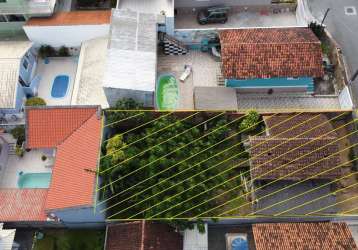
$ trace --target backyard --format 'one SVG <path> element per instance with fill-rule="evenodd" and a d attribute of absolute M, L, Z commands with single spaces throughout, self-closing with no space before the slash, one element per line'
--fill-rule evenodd
<path fill-rule="evenodd" d="M 102 149 L 100 176 L 103 183 L 100 188 L 102 201 L 107 203 L 107 219 L 132 219 L 155 218 L 190 218 L 198 215 L 212 217 L 223 211 L 212 208 L 221 203 L 223 199 L 232 199 L 245 192 L 244 183 L 248 178 L 248 155 L 242 142 L 243 134 L 263 132 L 262 119 L 254 110 L 245 115 L 232 112 L 140 112 L 106 111 L 107 124 Z M 229 189 L 233 190 L 222 197 L 221 192 Z M 242 214 L 241 210 L 236 210 L 237 215 Z M 123 109 L 130 109 L 121 103 Z M 236 202 L 245 202 L 245 199 L 240 199 Z"/>
<path fill-rule="evenodd" d="M 33 250 L 79 250 L 77 249 L 86 250 L 102 250 L 104 245 L 105 235 L 105 230 L 82 230 L 47 230 L 43 232 L 43 238 L 35 240 Z M 41 235 L 38 232 L 37 235 Z"/>

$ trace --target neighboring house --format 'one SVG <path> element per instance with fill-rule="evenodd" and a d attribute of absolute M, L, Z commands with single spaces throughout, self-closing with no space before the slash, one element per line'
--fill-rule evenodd
<path fill-rule="evenodd" d="M 143 220 L 134 222 L 108 224 L 107 229 L 105 250 L 153 250 L 151 249 L 160 250 L 183 250 L 183 236 L 173 228 L 165 224 Z"/>
<path fill-rule="evenodd" d="M 108 37 L 102 37 L 86 41 L 82 43 L 80 52 L 76 74 L 74 87 L 72 95 L 72 100 L 71 105 L 99 105 L 103 108 L 108 108 L 109 106 L 102 84 L 106 68 L 107 51 L 108 41 Z"/>
<path fill-rule="evenodd" d="M 314 114 L 305 114 L 296 117 L 284 126 L 270 127 L 289 117 L 286 115 L 278 116 L 271 119 L 265 119 L 267 127 L 267 136 L 255 136 L 249 138 L 250 144 L 250 163 L 251 169 L 250 173 L 252 181 L 254 208 L 256 214 L 271 215 L 275 215 L 281 213 L 284 215 L 301 215 L 322 208 L 329 206 L 330 207 L 322 211 L 326 213 L 335 213 L 337 209 L 332 205 L 336 202 L 335 195 L 328 195 L 335 190 L 335 183 L 330 183 L 341 176 L 341 168 L 334 168 L 340 164 L 340 155 L 336 153 L 340 150 L 335 140 L 336 133 L 326 134 L 332 131 L 332 127 L 325 116 L 320 114 L 316 119 Z M 319 197 L 323 198 L 300 207 L 299 205 Z M 290 133 L 283 132 L 290 126 L 296 126 L 296 129 L 290 129 Z M 311 128 L 322 124 L 322 126 L 316 129 Z M 303 132 L 312 130 L 306 133 Z"/>
<path fill-rule="evenodd" d="M 153 100 L 156 80 L 157 50 L 157 38 L 158 22 L 161 22 L 161 15 L 146 13 L 142 13 L 126 9 L 114 9 L 112 15 L 109 41 L 108 46 L 106 67 L 103 84 L 104 91 L 110 106 L 114 105 L 117 100 L 125 97 L 134 99 L 143 104 L 150 107 L 154 106 Z"/>
<path fill-rule="evenodd" d="M 98 10 L 94 11 L 82 11 L 58 12 L 51 17 L 33 18 L 27 21 L 24 26 L 24 30 L 27 36 L 36 46 L 45 45 L 49 45 L 55 47 L 59 47 L 63 46 L 70 47 L 80 47 L 82 42 L 92 39 L 104 36 L 108 36 L 110 23 L 111 14 L 111 10 Z"/>
<path fill-rule="evenodd" d="M 42 169 L 34 170 L 36 166 L 30 165 L 20 173 L 17 182 L 18 188 L 6 188 L 0 189 L 0 221 L 18 224 L 47 226 L 86 227 L 104 225 L 105 214 L 95 210 L 94 205 L 97 199 L 95 190 L 96 186 L 96 172 L 100 148 L 101 126 L 101 111 L 98 106 L 77 106 L 75 107 L 50 107 L 30 108 L 26 109 L 26 147 L 32 150 L 28 154 L 40 151 L 40 155 L 46 155 L 47 161 Z M 8 171 L 16 166 L 7 164 Z M 25 178 L 33 178 L 33 182 L 26 182 Z M 43 179 L 50 177 L 47 184 Z M 104 205 L 96 207 L 103 210 Z"/>
<path fill-rule="evenodd" d="M 45 0 L 41 1 L 31 0 L 6 0 L 0 2 L 0 33 L 12 33 L 21 31 L 23 25 L 29 18 L 39 16 L 49 16 L 53 14 L 56 4 L 56 0 Z"/>
<path fill-rule="evenodd" d="M 35 95 L 37 90 L 40 78 L 34 75 L 37 63 L 36 60 L 36 53 L 32 48 L 32 43 L 27 41 L 5 41 L 0 43 L 0 93 L 1 91 L 0 100 L 0 115 L 19 113 L 23 108 L 26 97 Z"/>
<path fill-rule="evenodd" d="M 337 223 L 324 222 L 320 223 L 298 223 L 256 224 L 252 226 L 256 250 L 264 250 L 268 249 L 283 250 L 299 250 L 308 249 L 312 250 L 335 249 L 344 249 L 357 250 L 358 248 L 347 225 L 344 223 Z"/>
<path fill-rule="evenodd" d="M 250 29 L 224 30 L 219 33 L 221 46 L 222 72 L 225 79 L 225 86 L 230 87 L 235 87 L 241 92 L 273 93 L 274 92 L 299 92 L 314 93 L 314 79 L 323 77 L 323 70 L 321 44 L 319 40 L 309 28 L 267 28 L 265 29 Z"/>

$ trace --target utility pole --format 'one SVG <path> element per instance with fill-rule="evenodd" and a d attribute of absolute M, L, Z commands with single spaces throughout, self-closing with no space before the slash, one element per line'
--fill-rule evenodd
<path fill-rule="evenodd" d="M 327 9 L 322 20 L 321 25 L 322 26 L 327 16 L 329 11 L 330 11 L 330 8 L 327 8 Z"/>

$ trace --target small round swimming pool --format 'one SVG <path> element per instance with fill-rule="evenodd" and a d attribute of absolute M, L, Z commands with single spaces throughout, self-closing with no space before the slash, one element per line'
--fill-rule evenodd
<path fill-rule="evenodd" d="M 156 100 L 157 108 L 160 110 L 172 110 L 176 108 L 177 108 L 178 103 L 179 93 L 178 86 L 176 78 L 172 75 L 168 74 L 164 74 L 166 75 L 161 75 L 158 80 L 156 92 Z"/>
<path fill-rule="evenodd" d="M 69 85 L 69 76 L 65 75 L 59 75 L 55 77 L 55 78 L 52 85 L 51 96 L 54 98 L 62 98 L 66 96 Z"/>

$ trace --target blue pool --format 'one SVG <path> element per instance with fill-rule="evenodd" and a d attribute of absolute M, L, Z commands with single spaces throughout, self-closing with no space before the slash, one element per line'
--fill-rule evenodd
<path fill-rule="evenodd" d="M 51 178 L 51 173 L 21 173 L 19 174 L 18 183 L 18 187 L 21 188 L 48 188 L 50 184 Z"/>
<path fill-rule="evenodd" d="M 57 76 L 56 76 L 53 82 L 51 93 L 51 96 L 54 98 L 60 98 L 65 97 L 69 86 L 69 76 L 65 75 L 59 75 Z"/>

